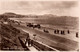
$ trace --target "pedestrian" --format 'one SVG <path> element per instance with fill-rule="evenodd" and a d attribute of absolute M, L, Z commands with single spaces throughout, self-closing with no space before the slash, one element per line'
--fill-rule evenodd
<path fill-rule="evenodd" d="M 67 31 L 69 35 L 70 33 L 69 29 L 68 31 Z"/>
<path fill-rule="evenodd" d="M 33 46 L 33 40 L 31 40 L 31 46 Z"/>
<path fill-rule="evenodd" d="M 31 41 L 30 43 L 30 39 L 28 39 L 28 45 L 30 48 Z"/>
<path fill-rule="evenodd" d="M 63 29 L 63 34 L 65 34 L 64 30 Z"/>
<path fill-rule="evenodd" d="M 65 34 L 64 30 L 61 30 L 61 34 Z"/>
<path fill-rule="evenodd" d="M 57 34 L 59 34 L 59 30 L 57 30 Z"/>
<path fill-rule="evenodd" d="M 63 34 L 63 31 L 61 29 L 61 34 Z"/>
<path fill-rule="evenodd" d="M 29 34 L 30 33 L 26 33 L 27 37 L 26 36 L 25 46 L 28 42 L 28 39 L 30 39 Z"/>
<path fill-rule="evenodd" d="M 54 30 L 55 35 L 56 34 L 56 30 Z"/>
<path fill-rule="evenodd" d="M 28 38 L 26 38 L 25 45 L 27 44 L 28 40 Z"/>
<path fill-rule="evenodd" d="M 76 32 L 76 37 L 78 37 L 78 32 Z"/>

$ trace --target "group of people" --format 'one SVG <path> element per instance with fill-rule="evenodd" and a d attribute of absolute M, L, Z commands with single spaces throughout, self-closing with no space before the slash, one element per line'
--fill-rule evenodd
<path fill-rule="evenodd" d="M 65 34 L 65 31 L 63 30 L 57 30 L 59 29 L 55 30 L 54 31 L 55 34 L 60 34 L 58 33 L 62 34 Z M 68 29 L 67 33 L 70 34 L 70 31 Z"/>
<path fill-rule="evenodd" d="M 33 46 L 33 40 L 31 40 L 29 35 L 28 35 L 25 42 L 25 45 L 28 44 L 28 46 Z"/>
<path fill-rule="evenodd" d="M 28 46 L 33 46 L 33 40 L 30 39 L 26 39 L 25 45 L 28 44 Z"/>
<path fill-rule="evenodd" d="M 64 30 L 57 30 L 59 29 L 53 31 L 55 32 L 53 33 L 58 34 L 63 34 L 64 36 L 65 32 Z M 70 32 L 71 31 L 67 30 L 67 33 L 70 34 Z M 78 37 L 78 32 L 76 32 L 76 37 Z"/>

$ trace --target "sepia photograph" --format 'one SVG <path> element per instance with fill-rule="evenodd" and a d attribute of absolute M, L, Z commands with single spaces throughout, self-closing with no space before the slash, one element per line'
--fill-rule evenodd
<path fill-rule="evenodd" d="M 78 7 L 78 1 L 74 1 L 74 0 L 69 1 L 65 0 L 66 1 L 61 0 L 63 1 L 57 0 L 59 1 L 54 0 L 49 1 L 49 0 L 48 1 L 44 0 L 46 1 L 39 0 L 35 1 L 31 0 L 33 1 L 27 0 L 28 1 L 24 0 L 0 0 L 0 51 L 79 51 L 79 24 Z"/>

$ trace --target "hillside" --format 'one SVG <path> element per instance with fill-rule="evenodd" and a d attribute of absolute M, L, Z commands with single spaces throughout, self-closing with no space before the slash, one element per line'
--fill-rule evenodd
<path fill-rule="evenodd" d="M 57 16 L 57 15 L 53 15 L 53 14 L 44 14 L 44 15 L 21 15 L 21 14 L 15 14 L 15 13 L 8 12 L 1 15 L 0 15 L 0 18 L 4 18 L 5 19 L 5 18 L 24 18 L 24 19 L 18 19 L 22 21 L 26 21 L 26 22 L 28 21 L 33 23 L 40 23 L 40 24 L 50 24 L 50 25 L 57 25 L 57 26 L 71 26 L 74 27 L 74 28 L 77 27 L 78 28 L 79 25 L 79 18 L 78 17 L 72 17 L 72 16 Z M 31 19 L 28 19 L 28 18 L 31 18 Z M 26 17 L 27 19 L 25 19 Z M 34 22 L 32 22 L 33 20 Z M 27 20 L 27 21 L 26 20 Z"/>
<path fill-rule="evenodd" d="M 15 18 L 24 18 L 22 17 L 31 18 L 43 18 L 56 17 L 63 17 L 61 18 L 66 17 L 72 17 L 70 16 L 59 16 L 51 14 L 38 15 L 33 15 L 31 14 L 27 15 L 23 15 L 10 12 L 7 12 L 0 15 L 1 16 L 5 17 L 4 16 L 6 17 Z"/>

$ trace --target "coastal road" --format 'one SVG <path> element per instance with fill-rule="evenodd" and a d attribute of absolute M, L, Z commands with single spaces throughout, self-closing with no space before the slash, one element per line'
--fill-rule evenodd
<path fill-rule="evenodd" d="M 73 51 L 78 49 L 78 42 L 72 40 L 66 39 L 62 37 L 57 36 L 49 34 L 50 33 L 46 33 L 39 31 L 38 30 L 27 27 L 19 25 L 17 25 L 13 24 L 13 26 L 26 32 L 30 34 L 30 36 L 33 36 L 33 34 L 36 34 L 36 37 L 35 37 L 37 41 L 39 41 L 50 46 L 59 50 L 64 50 L 62 51 L 66 50 L 70 50 Z"/>

